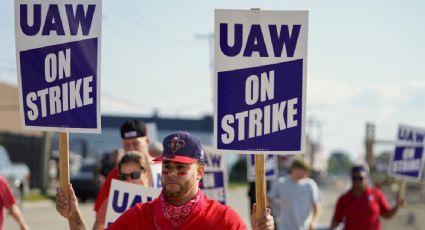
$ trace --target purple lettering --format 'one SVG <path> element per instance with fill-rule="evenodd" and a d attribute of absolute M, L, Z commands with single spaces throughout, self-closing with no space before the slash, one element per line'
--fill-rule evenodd
<path fill-rule="evenodd" d="M 243 55 L 243 56 L 247 57 L 251 57 L 254 51 L 255 52 L 259 52 L 260 57 L 268 57 L 267 49 L 261 29 L 261 25 L 255 24 L 251 26 L 250 33 L 249 33 L 246 45 Z"/>
<path fill-rule="evenodd" d="M 228 31 L 228 24 L 222 23 L 220 23 L 220 48 L 224 55 L 232 57 L 237 55 L 240 53 L 242 46 L 242 24 L 235 24 L 234 33 L 234 41 L 233 46 L 229 46 Z"/>
<path fill-rule="evenodd" d="M 21 29 L 25 35 L 30 36 L 36 35 L 39 31 L 41 26 L 41 4 L 34 4 L 33 9 L 33 24 L 31 27 L 28 23 L 28 6 L 26 5 L 21 4 L 20 7 L 20 25 Z"/>

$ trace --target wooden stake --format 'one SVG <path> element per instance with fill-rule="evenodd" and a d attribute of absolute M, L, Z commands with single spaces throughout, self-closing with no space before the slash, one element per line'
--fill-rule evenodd
<path fill-rule="evenodd" d="M 266 194 L 265 173 L 265 156 L 261 154 L 256 154 L 255 157 L 255 172 L 256 200 L 256 216 L 257 218 L 264 214 L 266 211 L 267 204 L 266 201 Z"/>
<path fill-rule="evenodd" d="M 404 178 L 402 178 L 400 182 L 399 198 L 400 199 L 398 200 L 403 199 L 405 198 L 406 184 L 406 179 Z"/>
<path fill-rule="evenodd" d="M 60 182 L 60 186 L 65 195 L 69 200 L 68 187 L 69 182 L 70 184 L 69 169 L 69 136 L 67 132 L 63 133 L 59 133 L 59 170 Z"/>

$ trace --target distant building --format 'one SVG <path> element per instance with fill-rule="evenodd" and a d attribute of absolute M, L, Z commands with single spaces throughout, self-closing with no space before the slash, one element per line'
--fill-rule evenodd
<path fill-rule="evenodd" d="M 35 136 L 41 136 L 43 132 L 37 131 L 30 131 L 22 129 L 20 108 L 19 107 L 19 94 L 17 86 L 7 84 L 7 83 L 0 82 L 0 132 L 6 133 L 21 134 Z"/>
<path fill-rule="evenodd" d="M 303 159 L 311 165 L 313 170 L 317 171 L 321 171 L 323 172 L 327 170 L 327 159 L 324 154 L 323 149 L 321 144 L 312 140 L 311 139 L 309 135 L 307 133 L 306 140 L 306 151 L 304 155 L 303 154 Z"/>
<path fill-rule="evenodd" d="M 93 156 L 95 157 L 106 152 L 110 152 L 122 146 L 120 134 L 119 130 L 122 123 L 124 123 L 129 118 L 141 120 L 148 125 L 148 135 L 153 143 L 155 141 L 161 142 L 163 138 L 172 132 L 180 130 L 189 132 L 199 137 L 202 143 L 208 145 L 212 145 L 213 131 L 213 118 L 210 116 L 206 116 L 202 118 L 196 119 L 168 118 L 164 118 L 155 116 L 149 117 L 139 117 L 127 115 L 126 116 L 110 115 L 102 115 L 101 119 L 102 129 L 100 134 L 91 134 L 71 133 L 69 136 L 70 150 L 84 156 Z M 57 135 L 53 135 L 53 150 L 58 149 Z"/>
<path fill-rule="evenodd" d="M 296 158 L 301 158 L 311 166 L 313 171 L 318 172 L 327 172 L 327 159 L 323 153 L 323 149 L 320 143 L 315 142 L 310 139 L 309 134 L 307 134 L 306 139 L 306 146 L 304 154 L 296 155 L 279 155 L 278 160 L 279 176 L 286 175 L 289 171 L 289 169 L 293 159 Z"/>
<path fill-rule="evenodd" d="M 0 144 L 6 148 L 10 156 L 11 161 L 25 163 L 30 168 L 31 176 L 31 187 L 40 187 L 45 186 L 46 179 L 43 179 L 47 173 L 47 165 L 49 149 L 49 140 L 47 132 L 22 130 L 21 115 L 19 104 L 19 96 L 18 87 L 6 83 L 0 82 Z"/>

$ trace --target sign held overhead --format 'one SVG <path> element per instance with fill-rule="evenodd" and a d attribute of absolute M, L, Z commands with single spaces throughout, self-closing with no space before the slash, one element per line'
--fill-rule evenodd
<path fill-rule="evenodd" d="M 215 144 L 217 149 L 241 153 L 262 153 L 281 154 L 300 153 L 304 152 L 304 146 L 306 94 L 306 73 L 308 12 L 303 11 L 215 10 L 215 43 L 216 47 L 215 56 L 216 64 L 214 118 Z"/>
<path fill-rule="evenodd" d="M 390 162 L 389 174 L 409 179 L 418 180 L 422 179 L 422 173 L 424 165 L 424 145 L 425 129 L 404 125 L 400 125 L 398 130 L 397 137 L 397 142 L 396 146 Z"/>
<path fill-rule="evenodd" d="M 66 132 L 77 132 L 96 133 L 100 132 L 100 46 L 101 24 L 101 0 L 86 0 L 68 1 L 50 0 L 46 1 L 36 0 L 16 0 L 15 5 L 15 23 L 17 54 L 18 78 L 20 94 L 20 102 L 22 123 L 26 129 Z"/>

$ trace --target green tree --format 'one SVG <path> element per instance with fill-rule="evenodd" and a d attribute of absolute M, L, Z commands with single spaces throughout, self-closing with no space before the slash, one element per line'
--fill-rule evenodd
<path fill-rule="evenodd" d="M 246 158 L 239 158 L 238 160 L 233 166 L 230 173 L 229 180 L 231 182 L 246 182 L 247 180 L 247 165 Z"/>
<path fill-rule="evenodd" d="M 352 162 L 347 153 L 340 151 L 336 151 L 331 154 L 331 155 L 328 160 L 328 170 L 327 170 L 329 174 L 338 175 L 346 175 L 350 172 L 349 171 L 352 166 Z"/>

